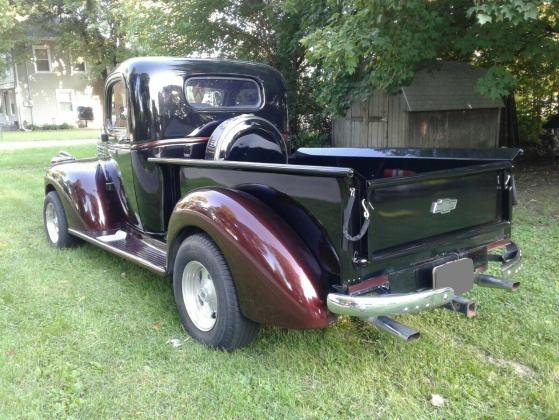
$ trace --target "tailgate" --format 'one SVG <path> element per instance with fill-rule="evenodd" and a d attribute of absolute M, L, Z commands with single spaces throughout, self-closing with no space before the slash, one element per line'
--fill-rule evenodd
<path fill-rule="evenodd" d="M 371 213 L 371 219 L 368 234 L 368 242 L 369 254 L 390 248 L 404 246 L 413 242 L 460 230 L 501 221 L 508 217 L 507 192 L 503 185 L 508 182 L 511 166 L 510 162 L 496 162 L 428 173 L 402 178 L 384 178 L 367 182 L 367 198 L 374 209 Z"/>

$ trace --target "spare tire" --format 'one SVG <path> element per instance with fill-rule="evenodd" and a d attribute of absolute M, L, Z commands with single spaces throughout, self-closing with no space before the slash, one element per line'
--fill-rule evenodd
<path fill-rule="evenodd" d="M 223 121 L 212 133 L 207 145 L 205 159 L 210 160 L 221 160 L 268 163 L 287 163 L 287 146 L 279 130 L 270 122 L 263 118 L 248 114 L 245 114 Z"/>

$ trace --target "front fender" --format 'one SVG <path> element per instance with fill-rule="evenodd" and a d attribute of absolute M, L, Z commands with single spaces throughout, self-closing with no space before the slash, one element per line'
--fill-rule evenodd
<path fill-rule="evenodd" d="M 81 231 L 105 232 L 119 228 L 125 219 L 133 223 L 135 219 L 129 209 L 116 162 L 112 161 L 101 161 L 97 159 L 81 159 L 55 164 L 48 169 L 45 178 L 45 191 L 56 190 L 60 196 L 68 221 L 69 228 Z"/>
<path fill-rule="evenodd" d="M 320 266 L 305 244 L 285 222 L 261 202 L 249 194 L 236 190 L 221 188 L 195 190 L 177 203 L 169 223 L 168 237 L 169 249 L 174 250 L 184 230 L 199 229 L 207 233 L 221 249 L 233 275 L 242 311 L 246 317 L 260 323 L 289 328 L 321 328 L 330 324 L 334 318 L 328 311 L 325 303 L 327 292 L 320 282 L 321 275 Z"/>

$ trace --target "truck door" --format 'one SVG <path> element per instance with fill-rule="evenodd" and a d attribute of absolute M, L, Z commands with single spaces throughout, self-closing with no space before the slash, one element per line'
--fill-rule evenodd
<path fill-rule="evenodd" d="M 129 207 L 135 214 L 138 221 L 140 221 L 134 185 L 134 178 L 131 160 L 131 143 L 129 113 L 129 100 L 124 79 L 121 75 L 115 74 L 108 80 L 106 89 L 105 110 L 106 121 L 105 126 L 108 137 L 107 151 L 110 158 L 115 160 L 119 168 L 120 175 L 124 188 Z"/>

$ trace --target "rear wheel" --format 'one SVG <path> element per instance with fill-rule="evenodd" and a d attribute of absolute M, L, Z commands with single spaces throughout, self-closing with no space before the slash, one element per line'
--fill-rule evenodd
<path fill-rule="evenodd" d="M 64 248 L 72 246 L 76 243 L 76 239 L 68 233 L 68 224 L 65 212 L 61 201 L 56 191 L 50 191 L 45 198 L 43 211 L 44 225 L 47 238 L 50 245 L 57 248 Z"/>
<path fill-rule="evenodd" d="M 233 350 L 247 345 L 256 337 L 258 330 L 258 324 L 245 318 L 241 313 L 234 283 L 230 271 L 222 254 L 214 242 L 207 236 L 203 234 L 197 234 L 189 237 L 182 243 L 176 256 L 173 273 L 173 282 L 174 296 L 181 321 L 186 331 L 198 341 L 208 346 L 220 348 L 226 350 Z"/>

